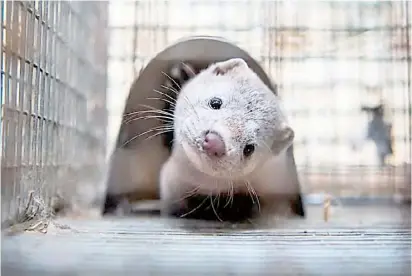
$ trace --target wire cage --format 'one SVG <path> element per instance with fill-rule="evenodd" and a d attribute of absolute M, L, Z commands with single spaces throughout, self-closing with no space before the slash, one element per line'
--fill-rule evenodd
<path fill-rule="evenodd" d="M 245 50 L 257 61 L 276 84 L 295 133 L 294 154 L 302 189 L 308 201 L 320 199 L 314 195 L 326 193 L 338 198 L 392 198 L 400 196 L 410 199 L 412 106 L 411 93 L 411 3 L 407 1 L 343 1 L 185 0 L 178 1 L 158 0 L 114 1 L 0 1 L 1 43 L 1 201 L 2 226 L 32 221 L 24 230 L 44 227 L 32 218 L 52 216 L 61 204 L 82 215 L 85 210 L 101 209 L 106 190 L 107 163 L 117 139 L 129 89 L 134 80 L 155 55 L 182 38 L 199 35 L 223 37 Z M 9 275 L 102 274 L 168 274 L 172 271 L 188 275 L 200 272 L 225 274 L 335 275 L 341 272 L 351 275 L 372 274 L 410 275 L 410 267 L 410 209 L 406 217 L 399 206 L 379 209 L 374 205 L 368 208 L 348 210 L 349 215 L 334 225 L 315 219 L 303 222 L 303 229 L 292 222 L 288 229 L 259 229 L 221 232 L 222 228 L 211 229 L 201 223 L 193 225 L 199 232 L 170 229 L 181 223 L 138 217 L 115 220 L 103 218 L 80 220 L 65 215 L 54 220 L 47 235 L 19 235 L 2 237 L 2 273 Z M 373 213 L 367 223 L 358 222 Z"/>
<path fill-rule="evenodd" d="M 55 201 L 69 203 L 75 208 L 97 202 L 104 192 L 105 161 L 116 136 L 129 85 L 153 55 L 183 37 L 206 34 L 224 37 L 246 50 L 258 61 L 277 84 L 296 132 L 294 151 L 304 194 L 328 193 L 343 197 L 382 197 L 410 196 L 411 133 L 410 4 L 406 1 L 347 2 L 325 1 L 313 3 L 272 1 L 158 1 L 116 2 L 6 1 L 1 3 L 2 41 L 1 71 L 2 83 L 1 159 L 2 173 L 2 222 L 9 220 L 25 220 L 28 205 L 35 209 L 55 205 Z M 108 106 L 106 106 L 106 86 L 108 91 Z M 237 15 L 248 14 L 246 19 Z"/>
<path fill-rule="evenodd" d="M 106 150 L 106 136 L 107 114 L 106 103 L 107 33 L 107 3 L 94 1 L 2 1 L 0 5 L 2 53 L 1 58 L 1 173 L 2 223 L 13 222 L 22 222 L 34 216 L 46 212 L 54 204 L 73 204 L 78 208 L 92 204 L 99 191 L 104 192 L 103 183 L 100 178 L 103 173 Z"/>
<path fill-rule="evenodd" d="M 199 1 L 151 1 L 111 2 L 109 23 L 112 37 L 109 50 L 109 107 L 111 114 L 117 114 L 109 120 L 109 142 L 114 140 L 130 84 L 141 69 L 149 62 L 153 55 L 181 38 L 196 35 L 212 35 L 227 38 L 247 51 L 257 60 L 276 83 L 296 132 L 294 151 L 303 190 L 308 195 L 327 193 L 337 197 L 354 198 L 390 198 L 410 195 L 411 133 L 411 119 L 410 56 L 411 42 L 410 3 L 406 1 L 322 1 L 314 2 L 292 1 Z M 126 92 L 119 98 L 119 91 Z"/>

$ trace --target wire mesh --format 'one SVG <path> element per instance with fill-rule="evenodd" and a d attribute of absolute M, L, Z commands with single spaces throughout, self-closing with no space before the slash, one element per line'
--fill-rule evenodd
<path fill-rule="evenodd" d="M 305 193 L 319 193 L 326 192 L 339 196 L 392 196 L 410 193 L 411 135 L 410 62 L 411 34 L 408 1 L 236 1 L 212 0 L 110 2 L 110 16 L 109 23 L 112 38 L 109 49 L 109 100 L 112 117 L 109 122 L 109 141 L 114 141 L 129 86 L 142 67 L 158 52 L 177 40 L 190 35 L 211 35 L 225 37 L 246 50 L 260 63 L 278 85 L 280 93 L 296 132 L 295 155 L 301 180 Z"/>
<path fill-rule="evenodd" d="M 2 152 L 1 167 L 2 222 L 14 222 L 24 220 L 30 209 L 33 214 L 40 208 L 46 209 L 52 203 L 52 199 L 59 198 L 65 202 L 78 202 L 88 204 L 94 200 L 93 196 L 105 187 L 98 186 L 98 177 L 102 172 L 106 148 L 106 128 L 107 120 L 106 97 L 107 37 L 107 3 L 94 1 L 1 1 L 2 46 L 1 69 Z"/>

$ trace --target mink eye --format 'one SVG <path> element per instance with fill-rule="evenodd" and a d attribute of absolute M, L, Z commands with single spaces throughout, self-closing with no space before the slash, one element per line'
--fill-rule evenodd
<path fill-rule="evenodd" d="M 222 104 L 222 100 L 220 98 L 214 97 L 215 98 L 210 99 L 208 104 L 211 108 L 216 110 L 220 109 Z"/>
<path fill-rule="evenodd" d="M 249 144 L 245 146 L 243 150 L 243 155 L 246 157 L 248 157 L 252 155 L 255 149 L 255 146 L 253 144 Z"/>

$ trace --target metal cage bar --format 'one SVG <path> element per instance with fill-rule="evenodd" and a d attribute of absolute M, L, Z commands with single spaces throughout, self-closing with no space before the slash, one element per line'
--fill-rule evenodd
<path fill-rule="evenodd" d="M 276 17 L 268 17 L 271 21 L 264 24 L 270 37 L 266 42 L 273 46 L 277 62 L 282 69 L 277 71 L 272 71 L 274 76 L 278 76 L 280 90 L 285 100 L 297 132 L 295 152 L 305 190 L 309 193 L 329 192 L 336 195 L 361 197 L 366 196 L 397 196 L 410 194 L 410 133 L 407 129 L 411 122 L 411 117 L 406 112 L 411 103 L 406 98 L 410 91 L 406 84 L 411 76 L 405 72 L 411 61 L 407 50 L 412 46 L 406 41 L 408 34 L 404 30 L 411 24 L 406 18 L 405 2 L 361 2 L 325 1 L 317 3 L 285 3 L 277 2 L 267 3 L 266 9 L 275 11 Z M 383 116 L 373 112 L 381 103 L 384 111 Z M 387 156 L 382 157 L 377 154 L 383 146 Z M 315 19 L 322 13 L 321 19 Z M 384 133 L 388 127 L 390 133 Z M 380 133 L 376 135 L 377 127 Z"/>
<path fill-rule="evenodd" d="M 55 196 L 71 203 L 79 197 L 84 202 L 86 193 L 78 188 L 80 183 L 88 188 L 81 180 L 88 179 L 88 185 L 97 191 L 97 180 L 91 180 L 90 175 L 101 174 L 102 166 L 106 150 L 106 134 L 107 114 L 106 110 L 107 24 L 107 3 L 87 1 L 2 1 L 2 62 L 1 67 L 2 89 L 2 151 L 1 166 L 2 222 L 19 222 L 41 210 L 47 210 Z"/>
<path fill-rule="evenodd" d="M 410 22 L 407 18 L 407 1 L 371 1 L 367 2 L 327 1 L 314 2 L 294 1 L 249 1 L 202 0 L 174 1 L 153 1 L 110 2 L 110 27 L 113 38 L 109 52 L 109 95 L 114 95 L 110 112 L 118 114 L 109 122 L 109 128 L 114 130 L 118 127 L 124 101 L 132 80 L 153 55 L 180 38 L 191 35 L 210 35 L 223 36 L 245 49 L 259 62 L 277 83 L 296 132 L 295 155 L 305 193 L 331 193 L 338 196 L 393 196 L 410 193 L 410 135 L 411 116 L 408 112 L 410 104 L 408 83 L 411 77 L 406 71 L 411 62 L 410 51 Z M 374 109 L 382 103 L 385 116 L 376 115 Z M 377 138 L 373 131 L 377 125 L 381 132 Z M 119 68 L 126 70 L 126 74 L 121 74 Z M 109 140 L 113 141 L 115 137 L 110 135 Z M 119 98 L 119 90 L 124 94 Z"/>

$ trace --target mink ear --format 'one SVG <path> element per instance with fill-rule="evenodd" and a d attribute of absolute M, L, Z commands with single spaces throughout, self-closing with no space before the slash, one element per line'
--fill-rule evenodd
<path fill-rule="evenodd" d="M 294 138 L 295 135 L 293 129 L 285 123 L 284 123 L 276 130 L 275 139 L 274 141 L 273 141 L 271 149 L 274 154 L 277 155 L 282 151 L 288 148 L 292 145 Z"/>
<path fill-rule="evenodd" d="M 213 73 L 217 75 L 224 75 L 228 73 L 230 71 L 236 68 L 248 68 L 248 66 L 245 60 L 241 58 L 233 58 L 225 61 L 214 63 Z"/>

